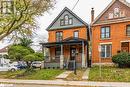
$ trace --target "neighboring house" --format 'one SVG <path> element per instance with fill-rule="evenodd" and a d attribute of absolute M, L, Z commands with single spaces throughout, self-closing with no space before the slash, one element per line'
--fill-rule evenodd
<path fill-rule="evenodd" d="M 6 64 L 7 64 L 11 61 L 10 60 L 5 58 L 8 54 L 8 46 L 5 47 L 1 49 L 0 50 L 0 66 Z"/>
<path fill-rule="evenodd" d="M 100 60 L 103 63 L 112 63 L 112 56 L 115 55 L 120 52 L 130 52 L 130 3 L 126 2 L 126 0 L 112 0 L 112 1 L 98 17 L 93 21 L 91 27 L 92 25 L 92 63 L 100 63 Z M 92 10 L 92 18 L 94 18 L 94 13 Z"/>
<path fill-rule="evenodd" d="M 59 68 L 63 69 L 63 66 L 66 66 L 66 68 L 71 69 L 73 68 L 73 63 L 76 59 L 77 67 L 81 67 L 83 68 L 87 67 L 89 54 L 88 56 L 89 51 L 88 49 L 89 33 L 88 24 L 86 23 L 69 9 L 66 6 L 62 11 L 50 25 L 47 29 L 49 35 L 48 42 L 49 43 L 42 43 L 43 49 L 44 47 L 45 64 L 45 68 Z"/>

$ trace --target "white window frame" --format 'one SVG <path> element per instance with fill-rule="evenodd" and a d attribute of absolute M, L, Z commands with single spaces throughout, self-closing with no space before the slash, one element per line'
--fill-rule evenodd
<path fill-rule="evenodd" d="M 101 52 L 102 54 L 102 48 L 101 50 L 100 55 L 101 58 L 110 58 L 112 55 L 112 44 L 100 44 L 101 48 L 103 47 L 101 46 L 105 45 L 105 53 L 104 51 L 105 55 L 106 56 L 102 57 Z M 107 56 L 107 45 L 110 45 L 110 56 L 108 57 Z"/>

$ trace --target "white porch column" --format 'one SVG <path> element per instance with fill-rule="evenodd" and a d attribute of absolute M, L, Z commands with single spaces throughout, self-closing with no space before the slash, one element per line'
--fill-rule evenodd
<path fill-rule="evenodd" d="M 85 54 L 84 49 L 85 51 L 84 45 L 84 41 L 82 41 L 82 68 L 85 68 L 85 55 L 84 52 Z"/>
<path fill-rule="evenodd" d="M 61 45 L 61 49 L 60 62 L 60 69 L 63 69 L 64 60 L 63 49 L 63 45 Z"/>

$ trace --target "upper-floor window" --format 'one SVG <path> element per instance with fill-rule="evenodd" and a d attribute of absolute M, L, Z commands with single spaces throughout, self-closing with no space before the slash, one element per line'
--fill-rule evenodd
<path fill-rule="evenodd" d="M 1 13 L 4 14 L 9 14 L 13 13 L 13 1 L 1 1 Z"/>
<path fill-rule="evenodd" d="M 74 38 L 78 38 L 79 36 L 79 31 L 74 31 Z"/>
<path fill-rule="evenodd" d="M 101 39 L 105 39 L 110 38 L 110 27 L 102 27 L 101 30 Z"/>
<path fill-rule="evenodd" d="M 63 37 L 63 32 L 56 32 L 56 41 L 58 42 L 62 41 Z"/>
<path fill-rule="evenodd" d="M 107 58 L 111 57 L 112 49 L 112 45 L 110 44 L 104 44 L 102 45 L 101 46 L 101 57 L 103 58 Z"/>
<path fill-rule="evenodd" d="M 66 14 L 63 19 L 60 20 L 60 25 L 63 26 L 68 25 L 72 25 L 73 23 L 73 19 L 68 16 L 70 15 Z"/>
<path fill-rule="evenodd" d="M 128 25 L 126 29 L 126 35 L 129 36 L 130 36 L 130 25 Z"/>

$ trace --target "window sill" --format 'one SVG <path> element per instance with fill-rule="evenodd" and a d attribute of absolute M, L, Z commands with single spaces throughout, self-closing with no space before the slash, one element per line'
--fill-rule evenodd
<path fill-rule="evenodd" d="M 105 38 L 103 39 L 99 39 L 102 40 L 110 40 L 112 38 Z"/>
<path fill-rule="evenodd" d="M 101 57 L 101 59 L 111 59 L 113 57 Z"/>

